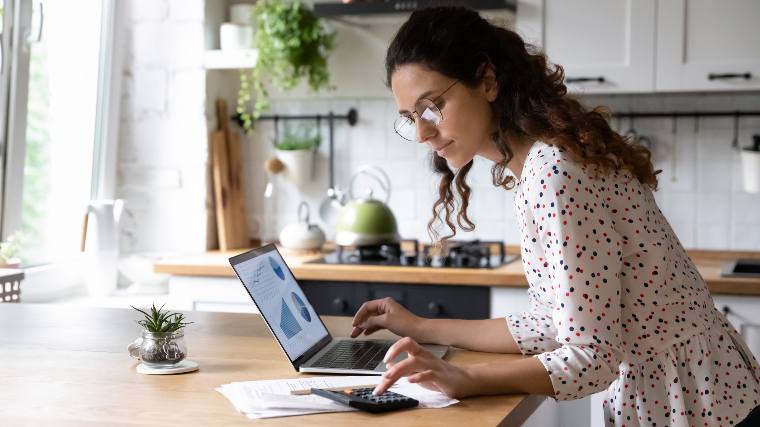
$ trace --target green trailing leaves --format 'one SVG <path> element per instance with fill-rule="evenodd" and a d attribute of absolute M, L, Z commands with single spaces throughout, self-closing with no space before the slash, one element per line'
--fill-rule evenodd
<path fill-rule="evenodd" d="M 259 0 L 254 7 L 253 17 L 255 30 L 254 45 L 258 51 L 257 65 L 251 71 L 241 72 L 240 90 L 238 96 L 237 112 L 241 117 L 245 131 L 251 130 L 252 121 L 270 108 L 269 95 L 265 82 L 269 81 L 273 86 L 281 90 L 288 91 L 296 87 L 304 79 L 314 92 L 325 88 L 331 89 L 327 64 L 327 58 L 334 45 L 335 33 L 327 29 L 318 17 L 298 0 L 290 2 L 271 0 Z M 252 93 L 256 95 L 252 114 L 247 109 Z"/>

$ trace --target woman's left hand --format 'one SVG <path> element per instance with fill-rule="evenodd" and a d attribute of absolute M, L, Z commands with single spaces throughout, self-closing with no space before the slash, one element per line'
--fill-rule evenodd
<path fill-rule="evenodd" d="M 388 369 L 383 375 L 380 382 L 375 389 L 375 394 L 382 394 L 387 390 L 398 380 L 402 377 L 406 377 L 410 383 L 416 383 L 428 389 L 441 392 L 451 398 L 462 397 L 472 394 L 473 386 L 473 381 L 469 374 L 464 368 L 453 365 L 437 357 L 432 353 L 422 347 L 411 338 L 406 337 L 399 340 L 391 346 L 385 356 L 384 361 L 391 361 L 397 358 L 400 354 L 405 352 L 408 354 L 407 358 L 397 363 L 386 362 Z"/>

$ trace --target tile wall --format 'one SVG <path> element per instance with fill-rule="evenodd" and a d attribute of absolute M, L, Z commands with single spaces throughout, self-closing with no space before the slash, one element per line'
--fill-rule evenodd
<path fill-rule="evenodd" d="M 759 250 L 760 246 L 760 195 L 742 192 L 739 152 L 732 148 L 734 118 L 687 118 L 639 119 L 632 124 L 636 130 L 652 139 L 655 168 L 662 169 L 656 199 L 684 245 L 689 248 Z M 339 122 L 335 134 L 335 161 L 337 186 L 346 189 L 352 172 L 363 164 L 378 165 L 389 173 L 393 185 L 389 203 L 395 214 L 403 237 L 427 239 L 426 228 L 435 194 L 436 180 L 428 165 L 427 150 L 423 145 L 403 141 L 393 133 L 390 125 L 395 117 L 396 106 L 391 96 L 387 98 L 319 100 L 287 100 L 276 102 L 272 113 L 286 114 L 335 112 L 342 115 L 352 106 L 359 111 L 359 122 L 354 128 Z M 283 179 L 275 180 L 275 196 L 269 200 L 262 197 L 266 180 L 262 166 L 265 159 L 272 155 L 273 123 L 263 122 L 249 141 L 246 163 L 249 168 L 248 194 L 252 231 L 270 237 L 286 224 L 295 220 L 297 203 L 305 199 L 315 212 L 327 186 L 327 130 L 323 125 L 323 144 L 320 148 L 314 180 L 299 189 Z M 461 234 L 464 238 L 501 239 L 514 244 L 520 242 L 512 207 L 512 193 L 491 186 L 489 163 L 478 158 L 469 179 L 473 190 L 471 216 L 477 225 L 474 232 Z M 606 105 L 616 111 L 760 110 L 760 97 L 755 93 L 732 94 L 673 94 L 581 97 L 586 105 Z M 743 118 L 739 120 L 738 137 L 740 145 L 748 145 L 752 134 L 760 134 L 760 118 Z M 632 125 L 628 120 L 613 120 L 613 126 L 623 132 Z M 320 223 L 331 234 L 332 225 Z M 357 191 L 363 187 L 362 182 L 357 182 Z"/>

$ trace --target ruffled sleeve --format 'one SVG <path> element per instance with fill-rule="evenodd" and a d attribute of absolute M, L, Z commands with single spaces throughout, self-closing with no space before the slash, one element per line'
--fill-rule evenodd
<path fill-rule="evenodd" d="M 615 230 L 604 197 L 599 188 L 603 182 L 587 174 L 585 169 L 573 163 L 557 161 L 544 167 L 525 190 L 525 196 L 534 219 L 531 232 L 536 235 L 544 254 L 543 264 L 539 266 L 553 288 L 554 304 L 551 320 L 556 333 L 555 347 L 536 356 L 542 363 L 550 376 L 556 399 L 565 400 L 580 398 L 605 389 L 617 376 L 622 354 L 620 323 L 621 284 L 619 275 L 622 267 L 622 239 Z"/>
<path fill-rule="evenodd" d="M 555 339 L 557 334 L 554 325 L 550 316 L 533 312 L 525 312 L 517 314 L 511 314 L 506 317 L 508 328 L 512 336 L 523 355 L 531 355 L 551 351 L 559 347 L 559 345 Z"/>

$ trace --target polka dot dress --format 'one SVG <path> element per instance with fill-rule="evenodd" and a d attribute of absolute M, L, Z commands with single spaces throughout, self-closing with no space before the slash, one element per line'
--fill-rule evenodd
<path fill-rule="evenodd" d="M 736 331 L 715 308 L 706 285 L 657 206 L 651 192 L 625 170 L 595 178 L 592 169 L 575 162 L 561 149 L 537 141 L 529 152 L 515 193 L 515 208 L 522 235 L 521 247 L 523 267 L 529 283 L 530 311 L 506 317 L 509 330 L 524 354 L 535 354 L 549 373 L 557 400 L 577 399 L 606 389 L 604 408 L 606 424 L 620 426 L 731 426 L 743 420 L 760 401 L 760 368 Z"/>

